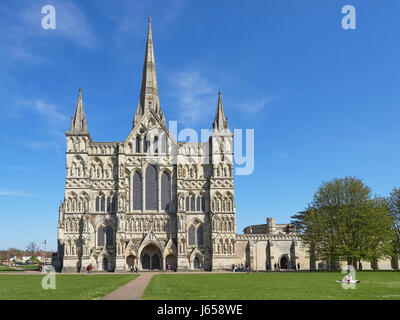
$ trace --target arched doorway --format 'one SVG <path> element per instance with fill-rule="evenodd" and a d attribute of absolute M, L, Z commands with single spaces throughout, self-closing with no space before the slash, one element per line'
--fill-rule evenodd
<path fill-rule="evenodd" d="M 150 269 L 150 257 L 146 252 L 142 257 L 141 261 L 142 263 L 142 269 Z"/>
<path fill-rule="evenodd" d="M 132 269 L 130 268 L 136 265 L 136 261 L 135 261 L 136 259 L 134 255 L 129 255 L 128 257 L 127 255 L 126 262 L 126 263 L 129 269 Z"/>
<path fill-rule="evenodd" d="M 280 269 L 288 269 L 288 257 L 285 255 L 283 255 L 280 260 Z"/>
<path fill-rule="evenodd" d="M 161 251 L 158 246 L 154 245 L 156 244 L 151 243 L 144 248 L 141 253 L 141 261 L 142 269 L 148 269 L 152 270 L 157 269 L 161 269 L 163 268 L 162 263 L 162 255 Z"/>
<path fill-rule="evenodd" d="M 194 259 L 193 265 L 194 267 L 194 269 L 200 269 L 201 265 L 200 263 L 200 259 L 196 256 Z"/>
<path fill-rule="evenodd" d="M 157 254 L 153 254 L 151 258 L 151 269 L 162 269 L 162 267 L 160 265 L 160 256 Z"/>
<path fill-rule="evenodd" d="M 102 269 L 106 271 L 108 271 L 108 261 L 106 257 L 104 257 L 102 263 Z"/>
<path fill-rule="evenodd" d="M 176 271 L 177 267 L 177 257 L 175 255 L 171 254 L 166 257 L 166 264 L 169 264 L 170 265 L 170 269 Z"/>

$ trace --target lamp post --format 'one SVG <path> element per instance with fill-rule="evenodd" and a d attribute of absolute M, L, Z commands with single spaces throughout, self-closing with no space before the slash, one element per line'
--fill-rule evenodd
<path fill-rule="evenodd" d="M 45 247 L 44 252 L 44 266 L 46 263 L 46 250 L 47 240 L 44 240 L 43 243 Z"/>

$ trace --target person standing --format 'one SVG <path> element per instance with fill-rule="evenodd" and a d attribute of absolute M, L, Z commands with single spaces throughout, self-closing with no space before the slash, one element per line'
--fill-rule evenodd
<path fill-rule="evenodd" d="M 297 266 L 297 270 L 300 271 L 300 263 L 298 263 Z"/>

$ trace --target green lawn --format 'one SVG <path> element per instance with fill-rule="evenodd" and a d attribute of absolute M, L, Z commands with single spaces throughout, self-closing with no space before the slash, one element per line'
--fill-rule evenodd
<path fill-rule="evenodd" d="M 355 289 L 343 289 L 340 283 L 334 282 L 343 278 L 345 274 L 330 272 L 296 273 L 256 273 L 216 274 L 166 274 L 154 276 L 144 293 L 143 298 L 156 300 L 160 299 L 181 300 L 199 299 L 216 300 L 238 300 L 243 299 L 256 300 L 281 299 L 300 300 L 304 299 L 325 300 L 370 299 L 374 300 L 383 299 L 400 299 L 400 272 L 357 272 L 357 278 L 360 282 Z"/>
<path fill-rule="evenodd" d="M 108 274 L 88 276 L 84 274 L 70 275 L 56 274 L 56 289 L 43 290 L 41 283 L 44 275 L 0 275 L 0 300 L 47 300 L 58 300 L 62 299 L 69 300 L 79 300 L 98 299 L 111 292 L 120 286 L 134 279 L 138 275 L 124 274 Z"/>
<path fill-rule="evenodd" d="M 18 271 L 20 270 L 16 270 L 15 268 L 12 268 L 8 266 L 4 265 L 0 265 L 0 272 L 7 272 L 14 271 Z"/>

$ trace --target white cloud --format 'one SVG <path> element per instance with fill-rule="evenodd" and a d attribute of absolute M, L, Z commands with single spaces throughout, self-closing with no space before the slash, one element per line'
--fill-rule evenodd
<path fill-rule="evenodd" d="M 44 14 L 40 13 L 43 6 L 49 4 L 48 1 L 41 0 L 35 1 L 20 0 L 17 2 L 0 2 L 0 14 L 2 18 L 0 21 L 0 56 L 2 60 L 2 65 L 13 65 L 21 61 L 28 63 L 42 63 L 47 61 L 45 50 L 48 50 L 50 44 L 58 45 L 60 40 L 66 40 L 74 44 L 88 48 L 96 47 L 98 41 L 96 35 L 79 6 L 70 1 L 56 0 L 50 1 L 56 10 L 56 30 L 44 30 L 41 25 Z"/>
<path fill-rule="evenodd" d="M 36 111 L 37 112 L 44 117 L 45 117 L 51 120 L 60 120 L 64 122 L 66 121 L 66 117 L 61 113 L 58 111 L 58 107 L 52 104 L 47 103 L 41 100 L 35 100 L 33 105 Z"/>
<path fill-rule="evenodd" d="M 2 188 L 0 186 L 0 196 L 9 196 L 26 197 L 34 197 L 38 196 L 32 193 L 27 192 L 18 190 L 13 190 Z"/>
<path fill-rule="evenodd" d="M 207 116 L 214 115 L 217 104 L 217 94 L 218 90 L 212 87 L 208 80 L 195 70 L 190 70 L 188 71 L 183 71 L 172 74 L 170 81 L 174 88 L 171 94 L 177 101 L 178 107 L 179 109 L 180 121 L 190 124 L 196 123 L 202 120 Z"/>
<path fill-rule="evenodd" d="M 260 113 L 262 111 L 267 109 L 267 106 L 269 111 L 270 110 L 275 107 L 271 103 L 277 100 L 276 99 L 275 97 L 262 97 L 264 98 L 255 99 L 248 102 L 240 103 L 234 103 L 233 106 L 237 108 L 244 116 L 253 116 Z"/>
<path fill-rule="evenodd" d="M 43 30 L 41 26 L 41 22 L 44 16 L 41 12 L 42 6 L 47 5 L 47 2 L 38 2 L 30 4 L 20 15 L 24 24 L 24 31 L 38 37 L 46 37 L 49 35 L 59 36 L 82 46 L 91 48 L 96 46 L 97 42 L 97 38 L 93 30 L 79 6 L 70 1 L 54 0 L 50 3 L 56 10 L 56 30 Z"/>
<path fill-rule="evenodd" d="M 11 166 L 4 166 L 5 169 L 12 171 L 23 173 L 33 173 L 37 172 L 32 168 L 23 166 L 18 166 L 15 165 Z"/>
<path fill-rule="evenodd" d="M 107 18 L 112 21 L 112 22 L 115 27 L 115 35 L 113 39 L 117 44 L 123 46 L 130 42 L 127 39 L 133 36 L 142 38 L 145 37 L 147 30 L 147 19 L 151 15 L 153 27 L 156 26 L 158 35 L 165 30 L 167 26 L 177 19 L 182 13 L 188 2 L 184 0 L 170 0 L 166 1 L 152 0 L 139 1 L 125 0 L 118 0 L 118 6 L 116 6 L 114 0 L 103 0 L 102 5 L 96 8 Z"/>

